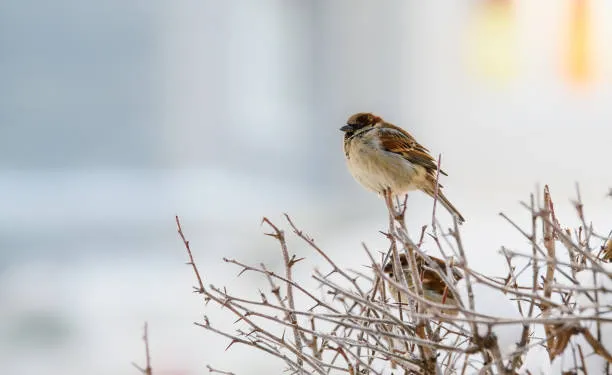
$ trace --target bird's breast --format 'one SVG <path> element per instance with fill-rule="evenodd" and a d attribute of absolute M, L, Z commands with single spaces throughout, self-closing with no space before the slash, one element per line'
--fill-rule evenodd
<path fill-rule="evenodd" d="M 360 138 L 352 140 L 345 145 L 345 150 L 348 167 L 353 177 L 365 187 L 370 190 L 380 193 L 389 187 L 396 194 L 404 193 L 408 191 L 417 189 L 425 182 L 426 172 L 424 168 L 414 164 L 405 159 L 402 155 L 384 150 L 375 138 Z"/>

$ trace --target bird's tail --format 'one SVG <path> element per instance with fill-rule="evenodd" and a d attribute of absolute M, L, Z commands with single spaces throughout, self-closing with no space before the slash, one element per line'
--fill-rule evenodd
<path fill-rule="evenodd" d="M 460 224 L 464 223 L 465 219 L 439 189 L 438 194 L 438 202 L 442 204 L 452 215 L 456 217 L 459 223 Z M 426 193 L 433 197 L 435 197 L 435 191 L 432 191 L 426 190 Z"/>

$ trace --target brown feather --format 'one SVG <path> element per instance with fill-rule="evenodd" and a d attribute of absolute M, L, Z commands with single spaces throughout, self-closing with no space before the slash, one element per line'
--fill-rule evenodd
<path fill-rule="evenodd" d="M 421 278 L 421 281 L 424 288 L 434 291 L 442 295 L 447 287 L 445 283 L 433 272 L 425 269 Z"/>
<path fill-rule="evenodd" d="M 405 159 L 414 164 L 422 166 L 427 170 L 428 174 L 435 176 L 437 169 L 437 161 L 429 154 L 429 150 L 417 142 L 412 135 L 403 129 L 388 123 L 384 123 L 385 128 L 380 129 L 381 146 L 387 151 L 401 154 Z M 443 170 L 440 170 L 440 174 L 447 175 Z"/>
<path fill-rule="evenodd" d="M 431 271 L 431 267 L 427 266 L 427 263 L 423 257 L 419 254 L 415 254 L 415 258 L 418 272 L 429 280 L 437 279 L 439 283 L 443 283 L 435 272 Z M 428 257 L 441 268 L 439 269 L 446 270 L 446 265 L 445 261 L 436 257 L 430 256 Z M 402 268 L 408 268 L 408 260 L 406 254 L 402 253 L 399 255 Z M 393 268 L 392 261 L 389 261 L 382 270 L 386 273 L 393 273 Z M 458 281 L 463 277 L 459 271 L 452 267 L 453 277 Z"/>

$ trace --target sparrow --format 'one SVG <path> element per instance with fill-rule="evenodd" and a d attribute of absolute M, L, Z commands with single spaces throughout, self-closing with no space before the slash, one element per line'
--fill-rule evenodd
<path fill-rule="evenodd" d="M 393 195 L 401 195 L 413 190 L 420 190 L 435 198 L 438 167 L 435 159 L 430 155 L 428 150 L 416 141 L 413 136 L 403 129 L 387 122 L 371 113 L 358 113 L 349 117 L 347 124 L 340 128 L 344 135 L 344 151 L 349 171 L 356 180 L 367 189 L 384 195 L 389 189 Z M 461 224 L 465 221 L 463 217 L 441 191 L 442 185 L 438 184 L 438 200 Z M 444 171 L 440 170 L 440 174 L 447 175 Z"/>
<path fill-rule="evenodd" d="M 417 271 L 423 287 L 423 297 L 428 300 L 437 303 L 452 306 L 458 306 L 453 294 L 448 289 L 446 282 L 435 272 L 428 265 L 421 255 L 416 254 L 415 257 Z M 402 253 L 400 257 L 401 266 L 409 289 L 413 289 L 413 280 L 411 271 L 406 254 Z M 392 296 L 397 302 L 404 303 L 408 303 L 412 298 L 401 291 L 389 282 L 387 288 Z M 439 266 L 441 272 L 446 272 L 446 265 L 444 260 L 430 256 L 428 257 Z M 393 278 L 393 265 L 391 260 L 384 266 L 383 270 L 389 277 Z M 451 267 L 452 273 L 455 283 L 460 280 L 463 276 L 460 271 L 453 267 Z M 450 315 L 456 315 L 458 310 L 448 310 L 443 312 Z"/>

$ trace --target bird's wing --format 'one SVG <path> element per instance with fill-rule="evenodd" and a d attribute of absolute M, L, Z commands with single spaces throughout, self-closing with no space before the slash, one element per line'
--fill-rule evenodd
<path fill-rule="evenodd" d="M 446 272 L 446 262 L 443 260 L 432 256 L 428 256 L 432 261 L 437 264 L 440 269 L 444 272 Z M 430 271 L 426 261 L 419 255 L 417 259 L 417 263 L 419 268 L 424 268 L 426 272 L 430 272 L 435 273 L 432 271 Z M 456 281 L 460 280 L 463 276 L 461 272 L 455 267 L 451 264 L 451 269 L 453 276 Z"/>
<path fill-rule="evenodd" d="M 430 290 L 434 291 L 443 296 L 444 291 L 447 287 L 446 283 L 435 273 L 432 271 L 424 270 L 421 275 L 421 281 L 424 288 Z"/>
<path fill-rule="evenodd" d="M 379 130 L 381 145 L 384 150 L 402 155 L 405 159 L 414 164 L 424 166 L 429 173 L 434 175 L 437 170 L 437 161 L 429 154 L 429 150 L 420 144 L 406 131 L 396 126 L 389 124 L 385 124 L 385 127 L 378 128 Z M 440 170 L 440 174 L 447 175 L 443 170 Z"/>

